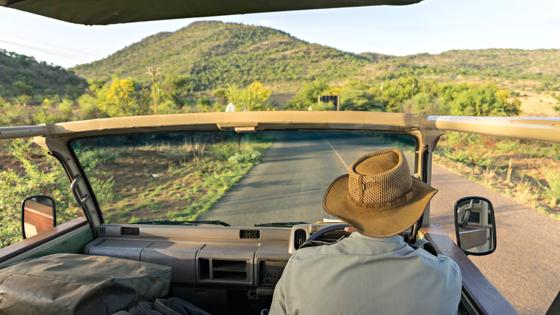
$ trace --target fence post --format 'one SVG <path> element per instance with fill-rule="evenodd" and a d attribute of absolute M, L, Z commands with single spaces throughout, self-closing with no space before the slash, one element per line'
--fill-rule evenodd
<path fill-rule="evenodd" d="M 506 178 L 506 182 L 507 184 L 511 184 L 511 178 L 513 169 L 512 166 L 512 159 L 510 156 L 509 160 L 507 174 Z"/>

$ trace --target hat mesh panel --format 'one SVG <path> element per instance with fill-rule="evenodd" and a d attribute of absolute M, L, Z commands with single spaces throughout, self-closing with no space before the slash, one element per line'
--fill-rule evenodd
<path fill-rule="evenodd" d="M 399 149 L 384 149 L 366 156 L 355 162 L 349 170 L 348 191 L 349 197 L 357 204 L 369 207 L 381 207 L 393 204 L 399 203 L 412 188 L 412 180 L 408 164 L 405 157 Z M 368 163 L 379 161 L 385 165 L 389 162 L 393 161 L 394 167 L 384 172 L 379 172 L 379 167 L 371 166 L 377 172 L 368 172 L 362 167 L 357 167 L 372 157 L 375 159 L 367 162 Z M 398 160 L 394 160 L 395 152 L 398 156 Z M 361 173 L 355 171 L 359 168 Z"/>

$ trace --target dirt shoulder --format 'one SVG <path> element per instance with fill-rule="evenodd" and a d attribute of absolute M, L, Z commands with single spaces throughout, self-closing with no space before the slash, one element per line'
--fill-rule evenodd
<path fill-rule="evenodd" d="M 487 197 L 493 202 L 496 212 L 497 236 L 497 250 L 490 255 L 478 257 L 474 256 L 469 256 L 484 274 L 513 305 L 522 314 L 544 314 L 560 289 L 560 265 L 557 260 L 560 255 L 560 246 L 557 241 L 560 236 L 560 222 L 545 214 L 523 204 L 484 185 L 472 182 L 466 173 L 451 171 L 437 161 L 433 167 L 432 185 L 440 190 L 431 202 L 431 224 L 441 226 L 454 240 L 453 227 L 453 206 L 456 200 L 467 195 L 475 195 Z"/>
<path fill-rule="evenodd" d="M 496 192 L 512 198 L 521 204 L 547 215 L 556 220 L 560 220 L 560 204 L 551 205 L 551 198 L 548 194 L 544 172 L 554 169 L 560 169 L 560 161 L 556 161 L 543 158 L 512 158 L 501 163 L 497 162 L 493 165 L 489 164 L 486 167 L 458 162 L 442 155 L 434 154 L 434 162 L 453 172 L 466 177 L 471 181 L 475 182 L 491 189 Z"/>

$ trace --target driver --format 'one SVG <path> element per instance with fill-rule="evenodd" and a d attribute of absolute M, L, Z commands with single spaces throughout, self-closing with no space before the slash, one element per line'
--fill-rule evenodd
<path fill-rule="evenodd" d="M 411 227 L 418 221 L 437 190 L 411 176 L 406 158 L 399 149 L 384 149 L 361 157 L 348 169 L 349 173 L 334 180 L 325 193 L 323 205 L 326 212 L 339 218 L 351 225 L 354 232 L 350 236 L 331 245 L 301 248 L 291 257 L 275 290 L 270 314 L 433 314 L 457 314 L 461 293 L 461 275 L 457 264 L 448 257 L 441 255 L 436 256 L 422 249 L 416 249 L 408 245 L 400 234 Z"/>

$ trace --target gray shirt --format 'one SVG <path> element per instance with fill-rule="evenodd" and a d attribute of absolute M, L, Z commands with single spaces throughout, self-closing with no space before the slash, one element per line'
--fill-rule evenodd
<path fill-rule="evenodd" d="M 271 315 L 288 314 L 294 315 L 299 314 L 422 314 L 456 314 L 460 300 L 462 279 L 459 268 L 454 261 L 443 255 L 435 256 L 422 249 L 414 249 L 405 243 L 401 236 L 386 238 L 371 238 L 355 232 L 347 238 L 332 245 L 304 248 L 296 251 L 289 261 L 280 280 L 276 287 L 270 313 Z"/>

